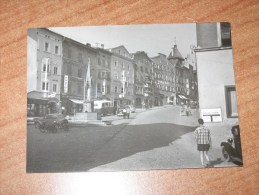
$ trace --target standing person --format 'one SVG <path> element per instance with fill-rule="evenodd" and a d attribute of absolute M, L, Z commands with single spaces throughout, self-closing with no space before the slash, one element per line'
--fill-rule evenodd
<path fill-rule="evenodd" d="M 208 154 L 209 148 L 210 150 L 211 142 L 211 137 L 210 130 L 206 127 L 204 126 L 204 122 L 202 118 L 198 119 L 199 127 L 196 128 L 195 133 L 195 139 L 197 144 L 197 148 L 200 153 L 200 157 L 202 166 L 208 166 L 207 165 L 207 164 L 211 164 L 210 161 Z M 204 155 L 208 163 L 205 165 L 204 160 Z"/>
<path fill-rule="evenodd" d="M 189 104 L 186 109 L 186 116 L 189 117 L 187 116 L 191 115 L 191 110 Z"/>
<path fill-rule="evenodd" d="M 127 117 L 129 120 L 130 114 L 130 107 L 128 106 L 126 106 Z"/>

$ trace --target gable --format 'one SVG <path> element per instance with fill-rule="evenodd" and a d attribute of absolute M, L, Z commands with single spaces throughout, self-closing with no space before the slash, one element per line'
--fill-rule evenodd
<path fill-rule="evenodd" d="M 120 55 L 125 56 L 123 57 L 131 58 L 131 55 L 125 47 L 125 46 L 122 45 L 115 48 L 112 48 L 111 50 L 112 52 L 117 54 Z"/>

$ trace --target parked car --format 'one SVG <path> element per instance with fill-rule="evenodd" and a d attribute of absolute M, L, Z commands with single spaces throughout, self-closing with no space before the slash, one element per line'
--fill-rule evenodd
<path fill-rule="evenodd" d="M 131 111 L 129 106 L 127 105 L 123 107 L 120 107 L 117 112 L 117 116 L 120 116 L 118 117 L 123 116 L 123 118 L 128 118 L 129 119 Z"/>
<path fill-rule="evenodd" d="M 122 117 L 123 115 L 123 110 L 126 108 L 123 107 L 121 107 L 117 109 L 117 116 Z"/>
<path fill-rule="evenodd" d="M 95 101 L 94 102 L 94 112 L 101 113 L 102 116 L 111 115 L 114 113 L 114 108 L 113 103 L 112 101 L 104 100 L 97 100 Z"/>
<path fill-rule="evenodd" d="M 49 114 L 42 118 L 38 118 L 34 119 L 34 123 L 36 128 L 40 129 L 41 132 L 51 132 L 56 133 L 58 129 L 62 129 L 66 131 L 70 130 L 69 129 L 69 127 L 68 120 L 61 114 Z"/>
<path fill-rule="evenodd" d="M 190 107 L 191 109 L 195 109 L 198 108 L 198 102 L 196 101 L 190 101 Z"/>
<path fill-rule="evenodd" d="M 131 114 L 132 113 L 135 113 L 136 112 L 136 108 L 132 105 L 128 105 L 130 109 Z"/>
<path fill-rule="evenodd" d="M 227 142 L 222 142 L 221 144 L 223 157 L 224 157 L 226 161 L 236 163 L 234 164 L 242 165 L 243 163 L 242 156 L 241 143 L 240 136 L 240 132 L 239 125 L 236 125 L 232 127 L 231 130 L 233 137 L 228 139 Z"/>

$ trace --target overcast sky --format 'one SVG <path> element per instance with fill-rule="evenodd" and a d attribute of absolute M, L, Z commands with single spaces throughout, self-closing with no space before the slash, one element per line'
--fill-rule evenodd
<path fill-rule="evenodd" d="M 110 48 L 116 47 L 120 45 L 124 45 L 131 54 L 137 51 L 143 51 L 147 52 L 150 57 L 156 56 L 158 52 L 169 55 L 174 42 L 175 36 L 178 48 L 183 57 L 190 53 L 190 45 L 196 45 L 196 27 L 194 22 L 189 24 L 180 24 L 138 25 L 124 25 L 102 26 L 95 26 L 73 27 L 62 27 L 48 28 L 51 30 L 65 36 L 85 44 L 88 43 L 95 47 L 97 43 L 104 44 L 105 49 Z"/>

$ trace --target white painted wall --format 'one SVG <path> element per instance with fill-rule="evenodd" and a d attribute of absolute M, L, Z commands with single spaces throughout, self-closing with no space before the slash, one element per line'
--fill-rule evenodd
<path fill-rule="evenodd" d="M 30 29 L 28 30 L 27 39 L 27 93 L 33 91 L 37 90 L 37 41 L 34 36 L 35 36 L 33 32 L 34 29 Z"/>
<path fill-rule="evenodd" d="M 197 72 L 199 96 L 199 101 L 200 109 L 211 108 L 221 108 L 222 114 L 222 119 L 223 117 L 222 123 L 231 124 L 236 124 L 238 120 L 237 118 L 227 118 L 226 108 L 225 91 L 225 86 L 231 85 L 235 85 L 234 76 L 233 63 L 232 52 L 232 48 L 227 50 L 205 51 L 200 51 L 196 52 L 197 66 Z"/>

